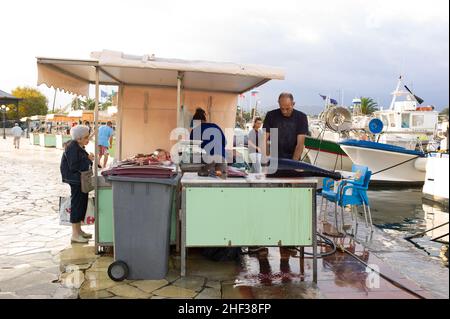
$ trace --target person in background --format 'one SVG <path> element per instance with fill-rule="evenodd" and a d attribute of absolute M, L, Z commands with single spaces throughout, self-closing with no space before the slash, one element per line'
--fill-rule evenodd
<path fill-rule="evenodd" d="M 108 161 L 109 153 L 109 149 L 111 146 L 114 133 L 114 131 L 112 127 L 112 122 L 108 121 L 106 125 L 103 125 L 99 127 L 98 132 L 98 136 L 99 158 L 99 163 L 101 162 L 101 158 L 104 157 L 103 163 L 102 167 L 106 167 Z"/>
<path fill-rule="evenodd" d="M 261 173 L 262 144 L 264 143 L 264 136 L 262 128 L 263 122 L 260 117 L 255 117 L 254 122 L 253 129 L 249 132 L 248 137 L 248 149 L 253 173 Z"/>
<path fill-rule="evenodd" d="M 225 147 L 226 141 L 225 136 L 221 128 L 217 124 L 213 123 L 208 123 L 206 117 L 206 112 L 202 112 L 198 109 L 194 115 L 193 120 L 193 128 L 190 134 L 190 140 L 202 140 L 201 148 L 207 150 L 207 154 L 217 163 L 224 163 L 226 158 Z"/>
<path fill-rule="evenodd" d="M 71 129 L 71 135 L 72 139 L 66 146 L 61 159 L 60 170 L 63 182 L 69 184 L 71 189 L 71 206 L 70 221 L 72 225 L 72 232 L 71 243 L 87 243 L 92 236 L 92 235 L 84 232 L 81 228 L 81 222 L 85 219 L 88 202 L 88 193 L 83 193 L 81 190 L 81 176 L 80 172 L 89 170 L 92 165 L 94 158 L 94 154 L 89 154 L 85 151 L 85 147 L 89 142 L 89 128 L 83 125 L 77 125 Z"/>
<path fill-rule="evenodd" d="M 191 121 L 190 128 L 192 129 L 194 127 L 194 123 L 195 119 L 193 118 L 205 118 L 205 122 L 206 120 L 206 112 L 205 110 L 201 108 L 197 108 Z"/>
<path fill-rule="evenodd" d="M 13 143 L 15 148 L 18 149 L 19 149 L 20 145 L 20 139 L 23 133 L 23 131 L 20 127 L 18 123 L 15 123 L 14 127 L 11 130 L 11 132 L 13 136 Z"/>
<path fill-rule="evenodd" d="M 87 126 L 89 130 L 89 134 L 91 135 L 92 131 L 92 129 L 90 125 L 90 122 L 86 120 L 84 123 L 85 126 Z"/>

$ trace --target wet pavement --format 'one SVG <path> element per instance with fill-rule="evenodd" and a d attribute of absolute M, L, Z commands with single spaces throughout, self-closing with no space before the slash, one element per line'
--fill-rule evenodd
<path fill-rule="evenodd" d="M 191 249 L 188 254 L 187 277 L 181 278 L 179 274 L 180 257 L 174 252 L 170 255 L 169 274 L 162 280 L 143 280 L 115 282 L 108 278 L 107 269 L 113 258 L 107 255 L 95 255 L 93 240 L 88 245 L 70 244 L 70 227 L 59 225 L 58 208 L 59 196 L 69 196 L 69 187 L 60 181 L 59 166 L 61 151 L 29 145 L 26 139 L 22 139 L 22 148 L 16 151 L 12 146 L 12 140 L 0 141 L 0 298 L 142 298 L 163 299 L 167 298 L 198 299 L 218 298 L 231 299 L 257 298 L 308 299 L 335 298 L 343 299 L 412 298 L 448 298 L 448 271 L 438 256 L 430 255 L 386 229 L 376 229 L 371 236 L 361 221 L 355 237 L 335 238 L 328 236 L 337 246 L 345 248 L 373 268 L 415 292 L 408 292 L 381 278 L 349 254 L 339 250 L 333 254 L 318 260 L 318 285 L 312 283 L 312 260 L 307 254 L 305 258 L 299 258 L 300 251 L 294 252 L 293 256 L 280 253 L 278 248 L 270 248 L 267 256 L 260 254 L 243 254 L 239 261 L 221 262 L 210 261 L 201 255 L 201 249 Z M 334 230 L 328 223 L 320 224 L 321 229 Z M 330 250 L 330 246 L 321 246 L 320 251 L 324 253 Z M 351 225 L 350 215 L 346 212 L 346 224 Z M 329 222 L 334 221 L 330 210 L 327 217 Z M 93 226 L 88 226 L 86 230 L 93 233 Z M 346 231 L 355 234 L 355 229 L 350 228 Z"/>

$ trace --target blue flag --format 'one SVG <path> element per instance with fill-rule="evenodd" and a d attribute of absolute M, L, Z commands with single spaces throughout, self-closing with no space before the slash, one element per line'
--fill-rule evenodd
<path fill-rule="evenodd" d="M 338 105 L 338 102 L 334 99 L 330 98 L 330 103 L 334 105 Z M 322 99 L 325 100 L 327 99 L 327 96 L 326 96 L 319 94 Z"/>

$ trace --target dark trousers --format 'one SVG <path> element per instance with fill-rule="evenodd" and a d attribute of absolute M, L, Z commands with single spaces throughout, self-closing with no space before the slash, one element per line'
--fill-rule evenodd
<path fill-rule="evenodd" d="M 85 218 L 88 202 L 88 193 L 83 193 L 81 190 L 81 185 L 76 185 L 70 184 L 71 190 L 71 204 L 70 223 L 78 223 L 82 222 Z"/>

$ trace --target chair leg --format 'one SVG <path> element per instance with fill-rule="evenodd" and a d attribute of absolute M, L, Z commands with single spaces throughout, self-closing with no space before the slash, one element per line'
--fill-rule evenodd
<path fill-rule="evenodd" d="M 344 227 L 345 223 L 344 218 L 344 208 L 345 207 L 341 206 L 341 230 L 343 234 L 345 232 Z"/>
<path fill-rule="evenodd" d="M 353 210 L 354 206 L 352 205 L 350 206 L 351 210 L 351 215 L 350 213 L 352 222 L 354 221 L 354 215 L 353 217 L 354 209 Z"/>
<path fill-rule="evenodd" d="M 366 207 L 364 203 L 363 202 L 363 206 L 365 218 L 365 224 L 367 228 L 368 226 L 368 221 Z"/>
<path fill-rule="evenodd" d="M 373 224 L 372 219 L 370 206 L 368 204 L 367 208 L 368 208 L 369 219 L 371 232 L 373 232 Z"/>
<path fill-rule="evenodd" d="M 336 202 L 334 207 L 335 221 L 335 227 L 337 231 L 338 229 L 338 223 L 337 208 L 337 204 Z"/>
<path fill-rule="evenodd" d="M 320 221 L 323 217 L 323 206 L 324 198 L 322 195 L 321 198 L 322 196 L 321 201 L 319 215 L 319 219 Z"/>
<path fill-rule="evenodd" d="M 328 212 L 328 202 L 329 202 L 325 197 L 324 201 L 325 203 L 325 207 L 323 213 L 322 217 L 323 216 L 322 220 L 323 222 L 327 222 Z"/>

